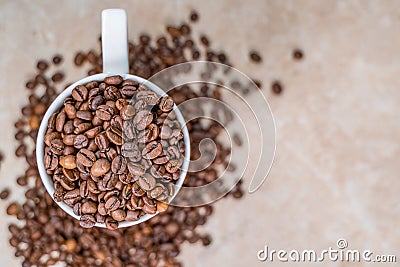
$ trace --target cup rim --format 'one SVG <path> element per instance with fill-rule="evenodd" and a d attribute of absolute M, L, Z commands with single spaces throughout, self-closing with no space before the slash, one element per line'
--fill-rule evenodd
<path fill-rule="evenodd" d="M 168 95 L 166 92 L 150 81 L 138 76 L 130 74 L 112 73 L 101 73 L 99 74 L 91 75 L 77 81 L 66 88 L 56 97 L 47 109 L 42 119 L 38 132 L 36 143 L 36 159 L 40 177 L 48 193 L 55 203 L 65 212 L 74 218 L 78 220 L 81 218 L 74 213 L 72 208 L 62 201 L 60 202 L 55 201 L 53 196 L 55 191 L 53 180 L 46 172 L 44 165 L 44 137 L 47 129 L 48 121 L 51 115 L 59 110 L 63 104 L 65 99 L 71 95 L 73 90 L 76 86 L 85 84 L 92 81 L 104 81 L 105 78 L 111 76 L 118 75 L 122 76 L 124 80 L 128 79 L 136 81 L 140 84 L 143 84 L 162 97 Z M 173 112 L 174 111 L 181 126 L 185 147 L 184 161 L 181 168 L 181 174 L 175 185 L 175 194 L 167 199 L 170 204 L 180 190 L 186 177 L 190 160 L 190 139 L 186 123 L 183 116 L 178 107 L 174 104 Z M 158 210 L 155 214 L 145 214 L 135 221 L 120 221 L 118 228 L 128 227 L 141 223 L 150 219 L 159 214 Z M 95 226 L 97 227 L 106 228 L 105 223 L 100 223 L 96 222 Z"/>

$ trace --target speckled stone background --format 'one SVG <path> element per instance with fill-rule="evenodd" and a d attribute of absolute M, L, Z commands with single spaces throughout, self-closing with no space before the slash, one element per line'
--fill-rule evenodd
<path fill-rule="evenodd" d="M 48 58 L 58 51 L 64 54 L 67 65 L 71 67 L 73 52 L 97 46 L 97 39 L 100 29 L 100 13 L 103 8 L 124 7 L 129 15 L 129 36 L 133 37 L 144 31 L 156 34 L 161 32 L 166 23 L 177 23 L 186 18 L 193 8 L 200 12 L 200 20 L 194 27 L 194 32 L 209 34 L 214 48 L 224 48 L 230 56 L 233 64 L 243 72 L 261 80 L 265 86 L 263 90 L 272 108 L 277 123 L 277 150 L 275 162 L 267 181 L 255 194 L 247 195 L 241 200 L 225 199 L 215 204 L 215 213 L 201 230 L 213 234 L 213 243 L 208 247 L 185 244 L 179 257 L 186 266 L 292 266 L 294 263 L 260 263 L 255 253 L 266 245 L 273 249 L 314 249 L 318 251 L 336 246 L 338 238 L 346 238 L 350 249 L 371 250 L 378 254 L 396 254 L 400 261 L 400 203 L 398 199 L 400 186 L 400 1 L 241 1 L 237 0 L 217 1 L 65 1 L 14 1 L 0 0 L 0 102 L 1 148 L 6 157 L 0 172 L 1 186 L 16 187 L 13 199 L 22 198 L 14 181 L 21 172 L 22 161 L 14 158 L 13 123 L 26 99 L 24 82 L 34 71 L 35 59 Z M 19 264 L 8 244 L 7 218 L 5 214 L 5 202 L 0 202 L 1 213 L 0 226 L 0 266 L 15 266 Z M 281 96 L 271 95 L 268 85 L 275 79 L 280 79 L 286 88 Z M 259 50 L 264 60 L 260 66 L 249 62 L 247 51 L 252 48 Z M 305 59 L 297 63 L 290 57 L 294 47 L 304 49 Z M 364 266 L 365 263 L 332 263 L 327 261 L 316 266 Z M 68 71 L 67 80 L 78 80 L 85 74 L 78 71 Z M 295 266 L 314 266 L 309 263 L 302 263 Z M 398 266 L 386 263 L 372 266 Z"/>

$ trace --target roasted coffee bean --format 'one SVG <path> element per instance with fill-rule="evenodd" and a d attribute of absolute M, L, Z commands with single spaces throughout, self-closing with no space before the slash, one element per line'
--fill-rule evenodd
<path fill-rule="evenodd" d="M 76 112 L 76 117 L 82 119 L 82 120 L 91 121 L 93 118 L 93 116 L 91 112 L 89 111 L 84 110 L 80 110 Z"/>
<path fill-rule="evenodd" d="M 141 160 L 141 153 L 137 144 L 133 142 L 122 143 L 121 150 L 122 156 L 129 159 L 130 162 L 137 162 Z"/>
<path fill-rule="evenodd" d="M 111 172 L 109 172 L 105 174 L 104 178 L 100 181 L 100 185 L 106 190 L 110 190 L 114 189 L 118 181 L 118 177 L 113 173 Z"/>
<path fill-rule="evenodd" d="M 8 198 L 10 194 L 10 190 L 7 188 L 3 190 L 2 190 L 0 194 L 0 199 L 1 199 L 3 200 Z"/>
<path fill-rule="evenodd" d="M 158 211 L 157 210 L 156 206 L 152 206 L 144 205 L 142 209 L 143 211 L 144 212 L 148 214 L 154 214 Z"/>
<path fill-rule="evenodd" d="M 128 169 L 131 174 L 136 176 L 140 176 L 144 174 L 146 170 L 144 166 L 139 163 L 132 162 L 128 162 L 127 167 L 128 165 Z"/>
<path fill-rule="evenodd" d="M 76 109 L 74 105 L 67 103 L 66 105 L 65 103 L 64 109 L 66 114 L 69 119 L 74 119 L 76 116 Z"/>
<path fill-rule="evenodd" d="M 55 127 L 58 132 L 62 132 L 63 130 L 64 125 L 66 120 L 66 115 L 64 111 L 62 111 L 56 116 Z"/>
<path fill-rule="evenodd" d="M 73 145 L 75 148 L 80 149 L 87 147 L 89 142 L 88 138 L 84 135 L 82 134 L 78 134 L 80 135 L 75 136 L 74 140 Z"/>
<path fill-rule="evenodd" d="M 159 183 L 157 183 L 155 187 L 151 190 L 149 196 L 154 199 L 158 199 L 164 192 L 165 194 L 166 189 L 164 185 Z M 159 199 L 162 200 L 164 199 Z"/>
<path fill-rule="evenodd" d="M 117 87 L 113 86 L 107 86 L 104 92 L 104 96 L 106 100 L 111 100 L 115 101 L 121 97 L 120 91 Z"/>
<path fill-rule="evenodd" d="M 138 183 L 140 186 L 142 188 L 147 191 L 151 190 L 156 186 L 156 182 L 155 178 L 148 174 L 145 174 L 141 177 L 139 177 L 138 182 Z"/>
<path fill-rule="evenodd" d="M 121 83 L 122 83 L 123 79 L 121 76 L 117 75 L 115 76 L 110 76 L 105 78 L 104 81 L 106 84 L 111 85 L 117 85 Z"/>
<path fill-rule="evenodd" d="M 161 154 L 163 150 L 162 149 L 161 143 L 155 141 L 151 141 L 153 142 L 148 143 L 142 152 L 142 157 L 146 159 L 153 159 L 157 157 Z"/>
<path fill-rule="evenodd" d="M 77 85 L 72 91 L 72 96 L 75 100 L 80 102 L 86 100 L 88 96 L 88 90 L 85 86 L 81 85 Z"/>
<path fill-rule="evenodd" d="M 68 169 L 72 169 L 76 168 L 76 157 L 73 155 L 67 155 L 69 156 L 65 156 L 60 159 L 59 162 L 62 167 Z"/>
<path fill-rule="evenodd" d="M 117 145 L 122 145 L 122 133 L 121 129 L 117 128 L 118 127 L 110 126 L 106 131 L 106 135 L 109 140 L 113 143 Z"/>
<path fill-rule="evenodd" d="M 116 174 L 121 174 L 125 172 L 127 165 L 125 158 L 120 155 L 117 155 L 112 162 L 111 167 L 112 172 Z"/>
<path fill-rule="evenodd" d="M 174 173 L 178 171 L 181 165 L 178 160 L 171 160 L 167 163 L 166 163 L 165 167 L 166 171 L 170 173 Z"/>
<path fill-rule="evenodd" d="M 79 189 L 75 189 L 73 190 L 68 192 L 64 195 L 63 200 L 67 205 L 72 206 L 78 202 L 81 198 Z"/>
<path fill-rule="evenodd" d="M 86 201 L 88 202 L 84 202 L 81 207 L 81 212 L 84 214 L 95 214 L 97 211 L 97 207 L 96 203 L 95 203 L 91 201 Z"/>
<path fill-rule="evenodd" d="M 103 96 L 98 95 L 90 98 L 89 99 L 89 108 L 92 110 L 97 110 L 98 107 L 104 103 L 104 99 Z"/>
<path fill-rule="evenodd" d="M 128 221 L 137 221 L 139 218 L 140 212 L 135 210 L 136 211 L 128 210 L 126 213 L 126 215 L 125 220 Z"/>
<path fill-rule="evenodd" d="M 49 150 L 45 153 L 44 162 L 44 163 L 46 170 L 55 170 L 57 168 L 59 161 L 57 155 L 53 153 Z"/>
<path fill-rule="evenodd" d="M 153 115 L 150 111 L 146 110 L 140 110 L 135 116 L 133 121 L 137 129 L 137 130 L 141 131 L 145 129 L 152 121 L 153 119 Z"/>
<path fill-rule="evenodd" d="M 79 202 L 77 203 L 73 206 L 73 211 L 75 215 L 80 216 L 82 215 L 81 206 L 83 205 Z"/>
<path fill-rule="evenodd" d="M 132 194 L 135 196 L 139 197 L 143 196 L 146 192 L 138 183 L 133 183 L 132 188 Z"/>
<path fill-rule="evenodd" d="M 105 207 L 107 211 L 107 213 L 109 213 L 113 211 L 118 209 L 120 205 L 120 201 L 117 196 L 113 196 L 111 197 L 106 201 L 105 206 Z"/>
<path fill-rule="evenodd" d="M 126 213 L 125 211 L 121 209 L 117 209 L 117 210 L 111 212 L 111 214 L 112 218 L 118 222 L 124 221 L 126 217 Z"/>
<path fill-rule="evenodd" d="M 90 228 L 94 227 L 94 226 L 96 222 L 96 220 L 94 216 L 92 215 L 83 215 L 82 217 L 81 215 L 80 222 L 80 226 L 84 228 Z"/>
<path fill-rule="evenodd" d="M 107 173 L 110 169 L 110 163 L 107 159 L 101 158 L 94 162 L 94 163 L 91 168 L 90 172 L 92 176 L 97 177 L 101 176 Z"/>
<path fill-rule="evenodd" d="M 153 158 L 153 163 L 160 165 L 164 165 L 165 164 L 169 161 L 169 157 L 166 155 L 160 155 L 160 156 L 154 159 Z"/>
<path fill-rule="evenodd" d="M 127 97 L 131 97 L 136 93 L 137 89 L 137 87 L 133 85 L 124 85 L 121 90 L 121 93 Z"/>
<path fill-rule="evenodd" d="M 114 111 L 113 108 L 107 105 L 101 105 L 97 107 L 96 112 L 96 116 L 102 120 L 104 121 L 108 121 L 111 120 L 112 116 L 114 115 Z"/>
<path fill-rule="evenodd" d="M 92 127 L 91 123 L 82 123 L 78 124 L 74 130 L 75 135 L 76 134 L 80 134 L 83 133 L 88 130 Z"/>
<path fill-rule="evenodd" d="M 80 196 L 83 198 L 87 198 L 89 195 L 89 189 L 87 183 L 87 181 L 82 181 L 79 187 Z"/>
<path fill-rule="evenodd" d="M 68 180 L 73 181 L 77 181 L 80 177 L 79 173 L 77 172 L 79 171 L 67 169 L 63 168 L 62 171 L 64 175 Z"/>
<path fill-rule="evenodd" d="M 90 139 L 92 139 L 96 137 L 101 131 L 102 128 L 99 126 L 97 127 L 93 127 L 95 128 L 89 129 L 89 130 L 85 132 L 85 136 Z"/>
<path fill-rule="evenodd" d="M 164 112 L 168 112 L 172 110 L 174 106 L 174 102 L 171 97 L 167 96 L 161 99 L 159 106 L 160 110 Z"/>
<path fill-rule="evenodd" d="M 274 81 L 272 84 L 272 91 L 274 94 L 278 94 L 277 95 L 282 93 L 283 89 L 283 87 L 279 81 Z"/>
<path fill-rule="evenodd" d="M 64 147 L 64 144 L 62 140 L 59 139 L 55 139 L 51 141 L 50 148 L 51 152 L 57 155 L 62 155 Z"/>
<path fill-rule="evenodd" d="M 140 85 L 139 90 L 142 89 L 142 91 L 140 91 L 136 94 L 136 98 L 138 101 L 143 100 L 146 104 L 146 105 L 150 106 L 150 110 L 151 109 L 156 105 L 158 104 L 159 100 L 159 96 L 154 92 L 147 89 L 144 85 Z"/>
<path fill-rule="evenodd" d="M 112 230 L 116 230 L 118 227 L 118 222 L 112 218 L 111 217 L 107 217 L 105 220 L 105 224 L 107 228 L 107 229 Z"/>
<path fill-rule="evenodd" d="M 109 139 L 107 138 L 105 133 L 99 133 L 95 138 L 95 143 L 99 149 L 99 151 L 104 152 L 109 148 Z"/>

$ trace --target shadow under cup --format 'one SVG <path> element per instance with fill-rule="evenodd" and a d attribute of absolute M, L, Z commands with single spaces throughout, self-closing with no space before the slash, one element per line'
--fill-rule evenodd
<path fill-rule="evenodd" d="M 112 75 L 104 73 L 101 73 L 84 78 L 74 83 L 65 89 L 52 103 L 47 110 L 44 116 L 39 129 L 36 145 L 36 155 L 38 168 L 41 179 L 47 191 L 54 200 L 54 194 L 55 190 L 53 181 L 51 176 L 47 174 L 44 163 L 44 138 L 47 129 L 48 121 L 52 114 L 58 112 L 63 105 L 66 98 L 71 96 L 72 90 L 77 86 L 86 84 L 92 81 L 104 81 L 105 78 Z M 173 195 L 169 197 L 167 203 L 169 203 L 175 198 L 183 184 L 188 170 L 190 158 L 190 140 L 188 130 L 183 116 L 177 106 L 174 104 L 173 112 L 176 114 L 176 118 L 181 126 L 185 148 L 183 163 L 180 169 L 181 171 L 180 176 L 175 185 L 175 191 Z M 168 95 L 163 90 L 153 83 L 147 80 L 137 76 L 128 74 L 114 74 L 122 76 L 123 80 L 133 80 L 144 85 L 161 97 Z M 145 221 L 157 215 L 158 211 L 154 214 L 145 214 L 135 221 L 125 221 L 119 222 L 119 228 L 135 225 Z M 55 201 L 59 207 L 71 216 L 78 220 L 81 218 L 78 216 L 74 213 L 72 208 L 62 201 L 58 202 Z M 95 226 L 105 228 L 105 224 L 96 222 Z"/>

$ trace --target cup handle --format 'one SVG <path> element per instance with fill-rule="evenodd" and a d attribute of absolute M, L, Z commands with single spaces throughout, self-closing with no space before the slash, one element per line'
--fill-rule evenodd
<path fill-rule="evenodd" d="M 106 9 L 102 11 L 102 49 L 103 69 L 103 73 L 110 74 L 122 74 L 129 73 L 128 52 L 127 27 L 127 16 L 125 10 L 121 9 Z"/>

